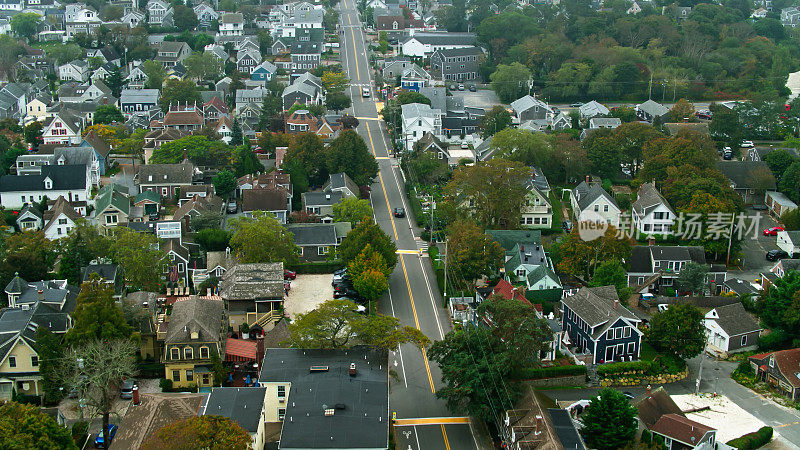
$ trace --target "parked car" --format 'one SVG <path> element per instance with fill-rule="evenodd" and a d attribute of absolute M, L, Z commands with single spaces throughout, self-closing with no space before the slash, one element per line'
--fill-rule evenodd
<path fill-rule="evenodd" d="M 367 87 L 363 87 L 362 90 L 362 97 L 367 98 L 371 97 L 370 96 L 370 89 Z"/>
<path fill-rule="evenodd" d="M 784 227 L 774 226 L 776 227 L 771 227 L 763 230 L 763 235 L 766 236 L 776 236 L 779 231 L 784 231 Z"/>
<path fill-rule="evenodd" d="M 769 208 L 764 204 L 756 204 L 752 206 L 752 209 L 756 211 L 765 211 Z"/>
<path fill-rule="evenodd" d="M 344 268 L 335 270 L 333 273 L 335 274 L 333 275 L 343 275 L 347 273 L 347 269 L 345 266 Z"/>
<path fill-rule="evenodd" d="M 158 221 L 159 217 L 159 213 L 157 212 L 156 212 L 148 215 L 148 219 L 151 221 Z"/>
<path fill-rule="evenodd" d="M 227 203 L 227 207 L 226 209 L 227 213 L 231 214 L 235 214 L 238 210 L 238 206 L 235 200 L 232 200 Z"/>
<path fill-rule="evenodd" d="M 463 84 L 459 84 L 458 86 L 458 90 L 460 91 L 464 91 L 465 89 L 465 85 Z"/>
<path fill-rule="evenodd" d="M 723 159 L 726 160 L 731 160 L 733 156 L 733 153 L 731 148 L 729 147 L 724 147 L 723 150 Z"/>
<path fill-rule="evenodd" d="M 356 290 L 352 286 L 346 285 L 341 285 L 334 288 L 333 295 L 334 299 L 344 298 L 345 297 L 354 300 L 359 300 L 360 297 Z"/>
<path fill-rule="evenodd" d="M 331 285 L 335 287 L 344 283 L 348 283 L 350 282 L 350 278 L 348 277 L 346 273 L 342 274 L 334 274 Z"/>
<path fill-rule="evenodd" d="M 766 253 L 766 259 L 770 261 L 777 261 L 781 259 L 787 258 L 789 257 L 788 253 L 782 250 L 776 249 L 775 250 L 771 250 Z"/>
<path fill-rule="evenodd" d="M 104 440 L 102 430 L 95 439 L 94 444 L 96 448 L 107 448 L 107 444 L 106 446 Z M 109 424 L 108 427 L 109 441 L 109 445 L 111 441 L 112 442 L 118 427 L 117 425 L 113 424 Z"/>
<path fill-rule="evenodd" d="M 752 141 L 746 140 L 741 143 L 741 148 L 752 148 L 754 147 L 754 143 Z"/>
<path fill-rule="evenodd" d="M 473 84 L 469 86 L 469 90 L 472 92 L 476 92 L 477 89 L 475 85 Z"/>
<path fill-rule="evenodd" d="M 697 112 L 696 111 L 696 116 L 701 119 L 708 120 L 712 120 L 712 114 L 710 111 L 706 110 L 702 110 Z"/>
<path fill-rule="evenodd" d="M 133 389 L 137 384 L 136 380 L 132 379 L 126 379 L 123 383 L 120 389 L 120 398 L 125 399 L 133 399 Z"/>
<path fill-rule="evenodd" d="M 570 107 L 577 108 L 582 106 L 585 104 L 582 102 L 576 102 L 571 104 L 570 103 Z"/>
<path fill-rule="evenodd" d="M 404 208 L 400 207 L 396 207 L 395 209 L 394 207 L 394 217 L 398 218 L 402 218 L 405 217 L 405 212 Z"/>
<path fill-rule="evenodd" d="M 449 87 L 450 90 L 453 91 L 457 90 L 457 88 L 455 84 L 451 84 Z"/>
<path fill-rule="evenodd" d="M 296 273 L 297 272 L 286 269 L 284 271 L 284 280 L 292 280 L 296 279 Z"/>

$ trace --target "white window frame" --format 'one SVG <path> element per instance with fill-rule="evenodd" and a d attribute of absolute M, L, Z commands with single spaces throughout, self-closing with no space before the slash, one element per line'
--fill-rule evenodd
<path fill-rule="evenodd" d="M 745 334 L 746 335 L 742 335 L 741 344 L 742 348 L 743 347 L 747 345 L 747 335 Z"/>

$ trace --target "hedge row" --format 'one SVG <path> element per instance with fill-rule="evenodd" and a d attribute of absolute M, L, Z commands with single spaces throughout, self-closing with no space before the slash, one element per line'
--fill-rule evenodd
<path fill-rule="evenodd" d="M 163 376 L 165 372 L 165 366 L 163 363 L 155 362 L 139 362 L 138 365 L 138 371 L 140 376 L 144 378 L 158 378 Z"/>
<path fill-rule="evenodd" d="M 540 379 L 576 375 L 586 375 L 587 371 L 587 367 L 584 365 L 571 365 L 567 366 L 558 366 L 538 368 L 528 368 L 520 370 L 518 374 L 518 378 L 523 379 Z"/>
<path fill-rule="evenodd" d="M 734 447 L 740 450 L 754 450 L 759 448 L 770 442 L 773 436 L 773 428 L 765 426 L 754 432 L 746 434 L 740 437 L 727 442 L 727 445 Z"/>
<path fill-rule="evenodd" d="M 649 372 L 650 366 L 650 362 L 644 361 L 633 361 L 631 362 L 622 362 L 605 364 L 598 367 L 597 373 L 601 376 L 611 376 L 615 375 L 641 371 Z"/>
<path fill-rule="evenodd" d="M 343 261 L 339 260 L 333 261 L 298 263 L 289 265 L 288 268 L 300 274 L 322 274 L 331 273 L 344 267 Z"/>

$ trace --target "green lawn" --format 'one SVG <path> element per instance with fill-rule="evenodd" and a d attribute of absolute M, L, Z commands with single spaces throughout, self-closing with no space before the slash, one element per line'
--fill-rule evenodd
<path fill-rule="evenodd" d="M 551 190 L 549 195 L 552 208 L 553 208 L 553 212 L 551 228 L 557 230 L 561 230 L 562 214 L 562 204 L 559 196 L 555 194 L 555 189 Z"/>
<path fill-rule="evenodd" d="M 645 342 L 642 342 L 641 347 L 640 359 L 643 361 L 653 361 L 658 354 L 654 348 L 649 344 Z"/>

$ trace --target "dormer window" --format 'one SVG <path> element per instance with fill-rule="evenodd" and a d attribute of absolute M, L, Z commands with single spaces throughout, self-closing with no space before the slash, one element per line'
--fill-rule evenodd
<path fill-rule="evenodd" d="M 49 179 L 45 179 L 44 185 L 45 187 L 45 189 L 49 190 L 53 188 L 53 185 L 51 180 Z"/>

